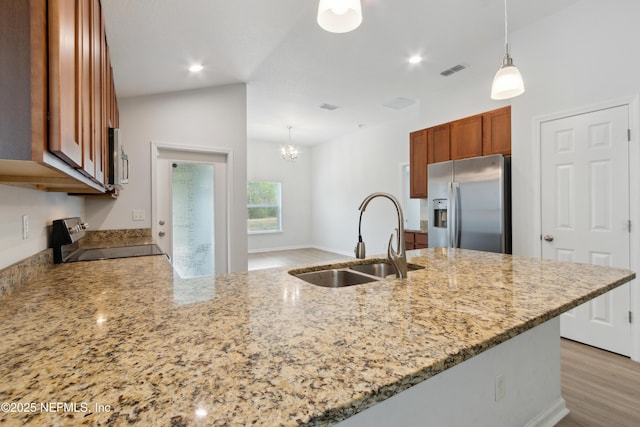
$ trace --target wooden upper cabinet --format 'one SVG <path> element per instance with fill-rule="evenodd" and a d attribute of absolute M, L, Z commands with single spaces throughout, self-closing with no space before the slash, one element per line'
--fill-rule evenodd
<path fill-rule="evenodd" d="M 410 134 L 410 197 L 415 198 L 426 198 L 428 194 L 428 184 L 427 165 L 450 160 L 455 160 L 494 154 L 511 155 L 511 106 L 499 109 L 414 132 Z"/>
<path fill-rule="evenodd" d="M 482 115 L 476 115 L 452 122 L 451 127 L 451 145 L 450 149 L 451 155 L 451 159 L 454 160 L 482 156 L 483 152 L 483 142 L 482 138 L 483 134 L 482 130 L 483 120 Z"/>
<path fill-rule="evenodd" d="M 96 179 L 105 182 L 106 164 L 107 156 L 104 154 L 108 151 L 107 134 L 105 123 L 105 92 L 106 78 L 105 74 L 106 48 L 106 41 L 104 31 L 104 24 L 99 0 L 91 0 L 93 5 L 92 12 L 92 44 L 93 48 L 92 59 L 92 73 L 94 80 L 92 87 L 93 125 L 93 135 L 96 153 Z"/>
<path fill-rule="evenodd" d="M 111 122 L 118 124 L 117 109 L 108 55 L 100 0 L 13 0 L 0 2 L 0 67 L 4 92 L 0 98 L 0 139 L 10 143 L 0 145 L 0 182 L 29 188 L 78 194 L 98 194 L 105 192 L 104 177 L 108 140 L 105 103 L 107 90 L 115 107 L 111 109 Z M 109 90 L 104 88 L 108 78 Z"/>
<path fill-rule="evenodd" d="M 428 164 L 441 162 L 450 160 L 450 126 L 448 123 L 427 129 L 428 149 L 428 157 L 427 162 Z"/>
<path fill-rule="evenodd" d="M 81 82 L 80 101 L 81 116 L 78 125 L 81 129 L 81 142 L 83 153 L 83 158 L 82 169 L 85 174 L 94 178 L 96 171 L 96 157 L 95 142 L 92 131 L 92 100 L 91 93 L 93 77 L 91 68 L 92 50 L 92 6 L 90 1 L 80 1 L 78 3 L 80 10 L 80 17 L 78 25 L 79 35 L 78 39 L 80 52 L 78 66 L 79 77 Z"/>
<path fill-rule="evenodd" d="M 426 129 L 410 133 L 410 198 L 427 198 L 427 153 L 428 149 L 427 142 L 427 129 Z"/>
<path fill-rule="evenodd" d="M 81 168 L 83 160 L 82 143 L 82 95 L 81 69 L 76 65 L 81 62 L 82 51 L 79 47 L 83 33 L 78 28 L 81 18 L 81 1 L 50 0 L 48 4 L 49 40 L 49 114 L 50 118 L 49 137 L 49 150 L 76 168 Z"/>
<path fill-rule="evenodd" d="M 483 114 L 483 155 L 498 154 L 511 155 L 511 107 L 508 106 L 503 108 L 491 111 Z"/>

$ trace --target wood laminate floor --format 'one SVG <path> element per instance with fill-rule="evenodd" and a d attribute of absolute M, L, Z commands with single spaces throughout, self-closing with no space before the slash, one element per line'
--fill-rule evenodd
<path fill-rule="evenodd" d="M 568 340 L 561 339 L 561 378 L 562 394 L 571 413 L 558 423 L 557 427 L 640 427 L 640 364 L 625 357 Z M 308 249 L 275 251 L 249 254 L 249 270 L 285 266 L 296 266 L 340 259 L 351 258 L 340 254 L 310 248 Z"/>
<path fill-rule="evenodd" d="M 640 427 L 640 364 L 625 357 L 568 340 L 561 339 L 561 376 L 562 394 L 567 404 L 570 414 L 558 423 L 558 427 Z"/>

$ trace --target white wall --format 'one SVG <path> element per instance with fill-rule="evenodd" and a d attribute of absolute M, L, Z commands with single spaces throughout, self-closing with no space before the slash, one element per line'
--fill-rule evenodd
<path fill-rule="evenodd" d="M 0 269 L 29 257 L 47 248 L 50 240 L 50 227 L 52 220 L 72 216 L 84 216 L 84 199 L 76 196 L 69 196 L 65 193 L 52 193 L 4 185 L 0 184 Z M 29 219 L 29 237 L 24 241 L 22 237 L 22 215 L 27 215 Z"/>
<path fill-rule="evenodd" d="M 86 200 L 86 219 L 94 229 L 151 228 L 151 184 L 150 141 L 156 141 L 193 146 L 233 149 L 233 191 L 229 198 L 232 208 L 230 218 L 231 237 L 230 241 L 231 261 L 231 271 L 246 271 L 247 264 L 246 209 L 246 86 L 242 84 L 148 96 L 119 99 L 120 121 L 123 143 L 131 164 L 130 181 L 116 200 Z M 147 215 L 145 221 L 132 221 L 132 209 L 143 209 Z"/>
<path fill-rule="evenodd" d="M 314 149 L 313 212 L 313 240 L 318 245 L 341 250 L 349 250 L 355 242 L 357 223 L 356 206 L 369 191 L 397 191 L 396 174 L 390 173 L 400 161 L 408 161 L 408 132 L 511 104 L 512 110 L 513 252 L 520 255 L 539 256 L 539 216 L 537 202 L 536 160 L 540 155 L 535 150 L 533 124 L 537 117 L 640 94 L 640 56 L 637 52 L 637 42 L 640 38 L 640 0 L 617 0 L 613 2 L 583 0 L 551 17 L 509 35 L 511 53 L 524 78 L 527 93 L 508 101 L 495 102 L 489 96 L 491 82 L 502 58 L 503 40 L 498 40 L 467 59 L 473 74 L 462 72 L 453 76 L 439 92 L 426 92 L 429 88 L 416 88 L 416 96 L 420 96 L 420 116 L 417 123 L 406 122 L 380 126 L 371 132 L 355 134 L 323 145 Z M 366 243 L 372 243 L 374 236 L 386 235 L 390 226 L 380 220 L 380 228 L 364 235 Z M 632 302 L 632 311 L 640 312 L 640 292 L 636 292 Z M 636 358 L 640 358 L 640 328 L 635 327 L 636 343 Z M 384 252 L 377 237 L 375 248 L 368 253 Z M 632 194 L 632 205 L 638 206 L 640 194 Z M 631 235 L 637 247 L 638 232 Z M 367 210 L 364 223 L 372 220 Z"/>
<path fill-rule="evenodd" d="M 408 111 L 409 119 L 398 121 L 388 125 L 368 126 L 353 133 L 329 142 L 314 146 L 312 156 L 312 218 L 313 228 L 312 241 L 317 247 L 353 256 L 353 250 L 357 242 L 358 235 L 359 205 L 368 194 L 375 192 L 387 192 L 402 200 L 402 176 L 401 165 L 409 160 L 409 131 L 415 124 L 416 107 L 414 112 Z M 397 226 L 397 216 L 393 205 L 388 199 L 376 199 L 371 202 L 363 215 L 362 232 L 368 254 L 386 253 L 389 236 Z"/>
<path fill-rule="evenodd" d="M 344 251 L 349 245 L 355 226 L 342 224 L 353 219 L 353 214 L 342 206 L 358 204 L 366 193 L 386 188 L 398 193 L 396 163 L 408 161 L 408 132 L 512 104 L 513 249 L 515 254 L 539 256 L 535 249 L 540 236 L 535 227 L 535 196 L 538 183 L 535 179 L 532 159 L 540 154 L 533 151 L 533 122 L 535 117 L 640 93 L 640 56 L 636 54 L 640 28 L 636 22 L 640 14 L 640 3 L 636 0 L 619 0 L 608 3 L 595 0 L 584 0 L 540 22 L 510 34 L 511 53 L 525 80 L 526 93 L 509 101 L 492 101 L 489 96 L 491 81 L 502 57 L 503 41 L 499 40 L 467 59 L 474 74 L 462 72 L 442 81 L 447 86 L 438 93 L 417 87 L 415 96 L 420 97 L 420 119 L 414 122 L 410 120 L 361 131 L 314 148 L 313 203 L 314 244 Z"/>
<path fill-rule="evenodd" d="M 526 70 L 528 93 L 520 99 L 514 100 L 512 123 L 514 157 L 519 163 L 515 193 L 517 225 L 520 231 L 517 249 L 519 253 L 530 254 L 536 246 L 538 236 L 528 225 L 534 221 L 531 190 L 538 187 L 538 183 L 533 181 L 532 163 L 524 160 L 532 156 L 539 156 L 538 152 L 532 152 L 532 124 L 535 117 L 640 93 L 640 57 L 637 53 L 637 41 L 640 37 L 640 29 L 637 22 L 640 15 L 640 3 L 636 0 L 619 0 L 607 3 L 595 0 L 585 0 L 534 27 L 517 34 L 518 45 L 523 52 L 521 71 Z"/>
<path fill-rule="evenodd" d="M 312 246 L 311 237 L 311 197 L 310 193 L 311 183 L 311 149 L 306 147 L 299 147 L 299 158 L 291 163 L 280 158 L 280 145 L 271 143 L 254 141 L 249 141 L 247 149 L 247 167 L 248 181 L 262 181 L 281 182 L 282 222 L 282 233 L 250 234 L 248 238 L 248 244 L 249 252 L 256 252 L 274 249 L 288 249 Z"/>

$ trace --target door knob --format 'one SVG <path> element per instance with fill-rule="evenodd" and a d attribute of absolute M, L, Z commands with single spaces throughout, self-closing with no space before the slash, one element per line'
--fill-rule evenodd
<path fill-rule="evenodd" d="M 555 238 L 551 235 L 545 235 L 543 238 L 544 240 L 548 242 L 552 242 L 554 239 Z"/>
<path fill-rule="evenodd" d="M 164 237 L 165 236 L 165 232 L 164 231 L 161 231 L 157 234 L 161 237 Z"/>
<path fill-rule="evenodd" d="M 165 221 L 164 220 L 160 220 L 159 223 L 160 226 L 165 225 Z"/>

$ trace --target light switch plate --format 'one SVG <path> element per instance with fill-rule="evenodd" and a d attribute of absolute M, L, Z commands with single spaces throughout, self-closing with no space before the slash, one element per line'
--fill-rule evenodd
<path fill-rule="evenodd" d="M 144 221 L 145 219 L 145 211 L 143 210 L 133 210 L 133 221 Z"/>

